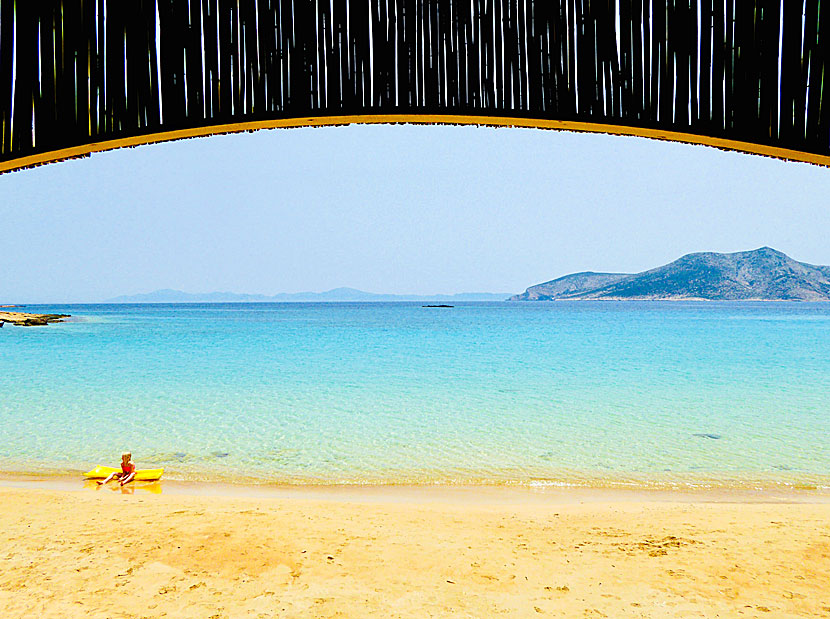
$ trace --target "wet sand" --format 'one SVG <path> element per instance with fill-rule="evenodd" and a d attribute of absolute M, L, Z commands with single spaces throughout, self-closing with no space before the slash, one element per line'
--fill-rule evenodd
<path fill-rule="evenodd" d="M 342 491 L 234 492 L 179 485 L 137 485 L 133 494 L 75 486 L 75 490 L 7 483 L 0 487 L 0 612 L 2 617 L 497 617 L 830 617 L 830 505 L 762 496 L 729 503 L 728 497 L 667 495 L 512 492 L 508 489 Z"/>

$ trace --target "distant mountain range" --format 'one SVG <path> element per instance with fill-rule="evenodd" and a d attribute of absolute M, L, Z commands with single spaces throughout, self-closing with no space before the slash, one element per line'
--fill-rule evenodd
<path fill-rule="evenodd" d="M 569 275 L 530 287 L 522 294 L 511 297 L 511 301 L 570 300 L 771 300 L 830 301 L 830 266 L 818 266 L 796 261 L 783 253 L 766 246 L 756 250 L 726 254 L 709 252 L 688 254 L 669 264 L 637 274 L 581 272 Z"/>
<path fill-rule="evenodd" d="M 169 289 L 158 290 L 150 293 L 120 296 L 110 299 L 106 303 L 220 303 L 291 302 L 436 302 L 493 301 L 598 300 L 766 300 L 830 301 L 830 267 L 799 262 L 772 248 L 764 247 L 756 250 L 733 253 L 704 252 L 688 254 L 669 264 L 639 273 L 609 273 L 581 272 L 568 275 L 530 287 L 523 293 L 509 298 L 507 293 L 461 293 L 449 295 L 405 295 L 372 293 L 344 287 L 322 292 L 281 293 L 272 296 L 257 294 L 241 294 L 225 292 L 190 293 Z"/>
<path fill-rule="evenodd" d="M 461 293 L 450 295 L 412 295 L 378 294 L 345 287 L 322 292 L 283 293 L 271 296 L 255 294 L 240 294 L 224 292 L 198 293 L 190 293 L 169 289 L 158 290 L 150 293 L 120 296 L 106 301 L 108 303 L 221 303 L 284 302 L 386 302 L 403 301 L 424 302 L 503 301 L 508 297 L 508 293 Z"/>

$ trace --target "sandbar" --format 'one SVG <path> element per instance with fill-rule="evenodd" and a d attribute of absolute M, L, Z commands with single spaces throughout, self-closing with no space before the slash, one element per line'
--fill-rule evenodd
<path fill-rule="evenodd" d="M 159 485 L 134 486 L 132 493 L 78 486 L 74 489 L 6 483 L 0 487 L 0 616 L 13 617 L 565 617 L 830 617 L 830 503 L 759 499 L 739 502 L 642 494 L 591 496 L 571 493 L 465 492 L 337 492 L 237 494 L 185 486 L 158 494 Z"/>

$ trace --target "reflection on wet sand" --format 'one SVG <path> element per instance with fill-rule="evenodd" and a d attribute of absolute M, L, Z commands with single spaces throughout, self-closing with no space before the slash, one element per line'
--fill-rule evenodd
<path fill-rule="evenodd" d="M 115 482 L 103 486 L 98 484 L 96 480 L 84 480 L 84 488 L 95 490 L 107 489 L 113 492 L 119 491 L 123 494 L 131 495 L 137 491 L 142 492 L 147 492 L 153 494 L 162 494 L 162 484 L 160 481 L 146 482 L 131 482 L 123 486 Z"/>

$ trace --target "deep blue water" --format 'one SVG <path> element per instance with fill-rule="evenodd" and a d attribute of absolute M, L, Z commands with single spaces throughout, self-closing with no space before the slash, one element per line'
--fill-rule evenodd
<path fill-rule="evenodd" d="M 556 303 L 465 303 L 450 309 L 426 309 L 415 303 L 28 306 L 24 311 L 70 313 L 79 320 L 40 328 L 5 327 L 0 332 L 0 470 L 46 472 L 83 469 L 101 463 L 116 464 L 122 450 L 131 449 L 139 466 L 165 466 L 168 477 L 285 482 L 486 482 L 620 484 L 827 484 L 830 479 L 830 304 L 780 303 L 560 302 Z"/>

